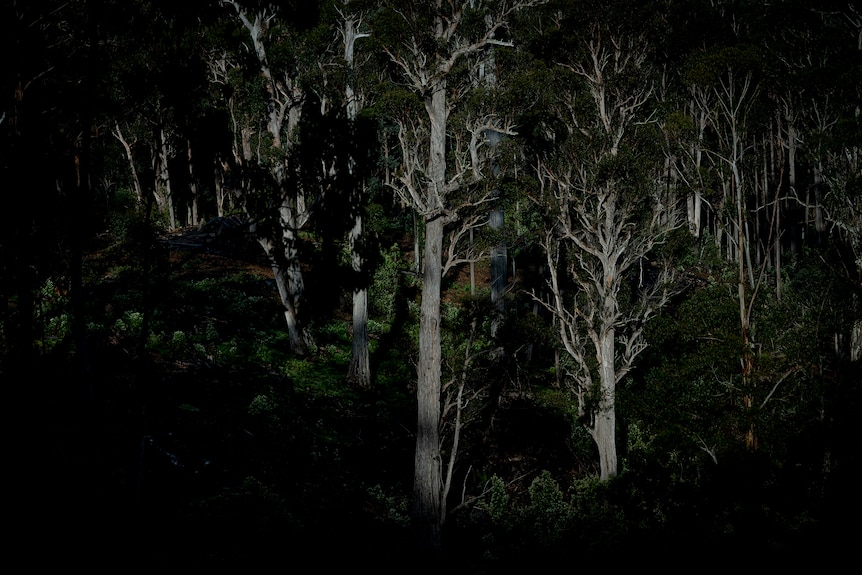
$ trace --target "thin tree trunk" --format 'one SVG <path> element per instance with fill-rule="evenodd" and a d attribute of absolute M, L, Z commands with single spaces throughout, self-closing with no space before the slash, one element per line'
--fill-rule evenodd
<path fill-rule="evenodd" d="M 220 218 L 224 217 L 225 213 L 225 192 L 222 179 L 222 173 L 220 169 L 220 163 L 218 159 L 216 159 L 213 164 L 213 171 L 215 196 L 216 200 L 217 216 Z"/>
<path fill-rule="evenodd" d="M 169 166 L 170 151 L 163 127 L 158 132 L 158 145 L 155 175 L 156 177 L 156 187 L 155 191 L 157 203 L 161 211 L 168 216 L 168 224 L 170 230 L 176 230 L 176 220 L 173 202 Z"/>
<path fill-rule="evenodd" d="M 351 358 L 348 373 L 349 379 L 363 388 L 369 387 L 371 380 L 368 338 L 368 288 L 361 279 L 364 262 L 360 249 L 360 243 L 363 233 L 362 205 L 363 201 L 363 185 L 356 181 L 353 156 L 348 161 L 352 187 L 351 201 L 354 212 L 354 222 L 349 234 L 349 243 L 351 255 L 351 263 L 354 275 L 358 282 L 353 289 L 353 302 L 352 319 L 353 325 Z M 348 80 L 345 85 L 346 109 L 351 131 L 355 130 L 355 123 L 359 108 L 352 81 L 354 73 L 354 50 L 356 40 L 368 35 L 358 33 L 355 20 L 352 16 L 344 19 L 344 57 L 348 72 Z"/>
<path fill-rule="evenodd" d="M 190 205 L 188 211 L 188 224 L 192 226 L 197 226 L 200 224 L 199 215 L 199 201 L 197 184 L 195 180 L 192 157 L 192 148 L 191 141 L 187 139 L 187 152 L 189 177 Z"/>
<path fill-rule="evenodd" d="M 138 176 L 130 143 L 125 138 L 118 123 L 115 127 L 114 135 L 122 145 L 126 153 L 126 157 L 128 162 L 134 190 L 139 206 L 143 204 L 143 195 L 140 180 Z"/>
<path fill-rule="evenodd" d="M 617 453 L 615 441 L 616 428 L 615 421 L 615 385 L 616 379 L 615 362 L 615 330 L 611 327 L 601 338 L 601 346 L 599 351 L 600 373 L 600 395 L 598 408 L 596 412 L 592 432 L 593 437 L 598 449 L 600 466 L 600 480 L 607 480 L 617 475 Z"/>

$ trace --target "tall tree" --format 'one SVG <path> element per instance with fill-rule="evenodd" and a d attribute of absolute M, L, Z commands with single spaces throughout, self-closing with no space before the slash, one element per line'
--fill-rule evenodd
<path fill-rule="evenodd" d="M 548 209 L 549 223 L 541 243 L 547 257 L 549 300 L 535 296 L 554 317 L 563 349 L 570 360 L 569 376 L 579 415 L 598 448 L 601 480 L 609 479 L 618 473 L 616 438 L 616 387 L 632 368 L 638 355 L 646 346 L 643 334 L 644 326 L 668 300 L 672 284 L 668 264 L 654 257 L 654 250 L 680 222 L 678 210 L 660 182 L 664 164 L 660 150 L 649 142 L 657 135 L 652 104 L 654 86 L 649 43 L 644 36 L 596 22 L 580 36 L 570 59 L 561 56 L 557 115 L 567 128 L 558 147 L 536 157 L 536 171 L 541 187 L 537 202 Z"/>
<path fill-rule="evenodd" d="M 345 106 L 348 125 L 351 133 L 348 166 L 349 203 L 353 221 L 348 236 L 351 264 L 355 280 L 352 290 L 352 349 L 348 375 L 349 380 L 362 387 L 369 387 L 371 379 L 368 338 L 368 283 L 363 280 L 366 263 L 362 250 L 364 235 L 363 213 L 364 205 L 362 190 L 365 184 L 360 178 L 355 149 L 357 120 L 362 108 L 363 96 L 357 92 L 356 71 L 356 42 L 371 35 L 363 29 L 363 17 L 351 12 L 352 8 L 350 0 L 341 0 L 342 6 L 338 11 L 340 18 L 340 33 L 343 49 L 343 61 L 346 71 L 344 89 Z"/>
<path fill-rule="evenodd" d="M 310 221 L 322 189 L 313 189 L 302 175 L 302 167 L 297 159 L 297 145 L 301 122 L 308 102 L 308 89 L 303 84 L 304 68 L 308 63 L 303 52 L 302 26 L 290 27 L 286 21 L 291 15 L 279 13 L 278 9 L 267 5 L 249 7 L 236 0 L 221 0 L 221 4 L 232 11 L 250 43 L 251 63 L 245 63 L 255 71 L 242 68 L 237 54 L 233 60 L 222 52 L 211 59 L 214 70 L 222 81 L 228 82 L 243 78 L 234 90 L 230 104 L 234 129 L 234 159 L 242 174 L 244 183 L 243 203 L 254 224 L 258 240 L 271 263 L 284 312 L 292 352 L 300 356 L 308 354 L 308 341 L 301 315 L 305 286 L 300 260 L 300 231 Z"/>
<path fill-rule="evenodd" d="M 722 183 L 724 212 L 734 214 L 723 223 L 728 231 L 728 252 L 736 266 L 736 290 L 740 331 L 742 388 L 746 390 L 743 400 L 746 409 L 751 410 L 754 405 L 752 391 L 755 356 L 752 338 L 752 315 L 762 275 L 756 272 L 752 264 L 751 250 L 754 240 L 749 218 L 749 198 L 752 193 L 756 177 L 752 172 L 753 166 L 749 158 L 754 148 L 752 140 L 756 124 L 755 106 L 758 102 L 759 80 L 757 72 L 760 62 L 758 52 L 751 47 L 736 46 L 705 54 L 688 72 L 688 81 L 699 84 L 702 89 L 697 91 L 699 109 L 705 111 L 715 139 L 715 145 L 711 147 L 709 156 L 712 160 L 712 167 Z M 751 424 L 746 433 L 746 443 L 751 449 L 757 446 L 756 430 Z"/>
<path fill-rule="evenodd" d="M 441 282 L 443 273 L 457 261 L 455 243 L 483 220 L 483 216 L 469 214 L 469 209 L 487 203 L 491 197 L 491 190 L 484 190 L 473 185 L 481 178 L 481 167 L 473 162 L 488 129 L 504 132 L 508 129 L 501 120 L 493 115 L 470 118 L 454 134 L 450 114 L 472 88 L 467 70 L 481 60 L 485 48 L 512 44 L 499 36 L 514 12 L 539 3 L 535 0 L 478 2 L 465 0 L 453 2 L 436 1 L 432 2 L 386 2 L 387 9 L 376 21 L 375 30 L 399 73 L 400 80 L 420 101 L 425 114 L 401 116 L 399 122 L 402 162 L 394 189 L 419 215 L 424 223 L 424 239 L 417 391 L 417 419 L 413 498 L 415 519 L 422 549 L 433 554 L 438 554 L 442 547 L 441 529 L 444 519 L 444 488 L 440 439 L 441 393 Z M 455 228 L 450 237 L 448 259 L 444 261 L 444 238 L 447 225 Z"/>

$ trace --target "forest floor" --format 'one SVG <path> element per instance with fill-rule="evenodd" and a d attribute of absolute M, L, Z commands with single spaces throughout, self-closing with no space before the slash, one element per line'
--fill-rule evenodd
<path fill-rule="evenodd" d="M 313 325 L 318 345 L 314 356 L 300 360 L 289 355 L 272 272 L 255 245 L 228 233 L 217 239 L 198 230 L 154 244 L 108 245 L 86 258 L 90 328 L 89 365 L 83 380 L 67 386 L 68 356 L 60 344 L 46 354 L 38 403 L 31 400 L 32 420 L 42 422 L 31 466 L 40 494 L 27 518 L 37 535 L 63 542 L 70 561 L 106 567 L 270 570 L 275 566 L 300 572 L 336 567 L 369 567 L 380 573 L 411 572 L 413 540 L 409 526 L 409 499 L 412 483 L 415 369 L 408 357 L 411 345 L 404 334 L 388 332 L 375 336 L 375 386 L 363 391 L 345 384 L 350 349 L 348 301 L 342 299 Z M 738 537 L 706 541 L 687 529 L 653 532 L 625 526 L 620 509 L 601 495 L 566 521 L 552 515 L 573 510 L 552 498 L 543 509 L 530 502 L 530 480 L 549 470 L 564 489 L 594 472 L 574 438 L 571 420 L 534 389 L 516 386 L 500 397 L 488 417 L 475 420 L 464 434 L 452 506 L 476 496 L 447 523 L 449 558 L 446 573 L 513 572 L 577 559 L 581 565 L 613 555 L 613 561 L 663 564 L 679 550 L 731 557 L 715 546 L 728 545 L 746 551 Z M 495 517 L 486 490 L 493 475 L 507 478 L 513 511 L 504 528 Z M 446 301 L 463 301 L 470 297 L 470 271 L 463 267 L 447 286 Z M 747 530 L 752 547 L 765 540 L 760 516 Z M 476 266 L 476 286 L 488 286 L 488 266 Z M 129 258 L 130 250 L 151 250 L 151 257 Z M 786 557 L 789 546 L 785 540 L 778 548 Z M 310 286 L 326 283 L 312 274 Z M 79 529 L 85 516 L 91 528 Z"/>

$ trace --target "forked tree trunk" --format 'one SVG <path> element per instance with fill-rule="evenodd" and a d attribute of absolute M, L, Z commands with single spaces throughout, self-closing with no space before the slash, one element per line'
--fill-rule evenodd
<path fill-rule="evenodd" d="M 272 241 L 266 238 L 258 238 L 259 243 L 270 261 L 276 285 L 284 311 L 284 316 L 288 330 L 291 352 L 299 356 L 304 356 L 308 354 L 308 348 L 302 330 L 298 315 L 297 303 L 294 298 L 294 291 L 292 287 L 288 266 L 284 264 L 281 254 Z"/>
<path fill-rule="evenodd" d="M 215 159 L 213 166 L 214 188 L 215 192 L 217 215 L 219 218 L 224 217 L 225 213 L 225 205 L 226 193 L 223 184 L 221 167 L 218 159 Z"/>
<path fill-rule="evenodd" d="M 272 263 L 276 281 L 283 306 L 289 334 L 291 350 L 298 355 L 308 355 L 307 335 L 300 320 L 300 305 L 303 297 L 304 285 L 300 264 L 297 233 L 308 219 L 303 188 L 287 190 L 287 159 L 292 146 L 291 137 L 296 133 L 301 117 L 301 103 L 304 96 L 302 89 L 295 77 L 282 76 L 276 81 L 268 63 L 265 43 L 268 23 L 273 17 L 268 7 L 250 15 L 238 2 L 231 0 L 222 0 L 223 4 L 233 6 L 241 22 L 248 32 L 260 69 L 260 74 L 267 84 L 266 128 L 271 140 L 270 145 L 281 161 L 266 166 L 281 196 L 279 205 L 275 206 L 281 233 L 269 231 L 272 237 L 258 236 L 258 240 Z M 253 130 L 248 123 L 240 129 L 241 155 L 238 162 L 252 164 L 255 160 L 250 143 Z M 249 214 L 254 219 L 258 214 Z"/>

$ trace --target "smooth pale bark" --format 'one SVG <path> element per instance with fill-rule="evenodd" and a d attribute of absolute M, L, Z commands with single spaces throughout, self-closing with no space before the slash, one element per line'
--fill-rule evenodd
<path fill-rule="evenodd" d="M 616 161 L 620 150 L 629 146 L 629 135 L 634 132 L 653 95 L 646 60 L 648 47 L 632 39 L 616 38 L 596 29 L 593 36 L 584 42 L 590 56 L 567 67 L 582 79 L 595 104 L 591 115 L 567 100 L 561 109 L 573 138 L 592 129 L 602 134 L 601 138 L 590 138 L 588 154 L 567 148 L 536 165 L 542 189 L 543 208 L 549 208 L 556 222 L 546 230 L 543 246 L 547 255 L 549 300 L 534 294 L 535 300 L 552 312 L 563 349 L 572 361 L 567 373 L 580 418 L 593 438 L 598 453 L 601 480 L 608 480 L 617 474 L 615 386 L 632 370 L 637 356 L 647 346 L 643 334 L 644 325 L 667 302 L 671 290 L 669 266 L 658 266 L 659 276 L 648 282 L 642 282 L 633 293 L 635 300 L 625 304 L 621 297 L 631 274 L 669 233 L 683 223 L 674 202 L 676 193 L 660 183 L 667 172 L 663 158 L 643 159 L 644 176 L 656 186 L 634 199 L 625 179 L 597 178 L 605 161 Z M 620 89 L 614 81 L 616 75 L 640 74 L 644 81 L 638 89 Z M 562 97 L 576 98 L 575 91 Z M 692 212 L 691 220 L 700 221 Z"/>
<path fill-rule="evenodd" d="M 258 238 L 258 242 L 262 247 L 270 262 L 282 306 L 288 332 L 292 353 L 302 356 L 308 354 L 308 348 L 302 333 L 301 326 L 298 321 L 298 312 L 288 269 L 284 264 L 281 253 L 275 243 L 266 238 Z"/>
<path fill-rule="evenodd" d="M 356 285 L 353 290 L 352 323 L 353 327 L 352 340 L 352 350 L 348 374 L 348 379 L 361 387 L 369 387 L 371 379 L 368 338 L 368 288 L 364 285 Z M 358 242 L 362 234 L 362 218 L 356 206 L 357 212 L 354 219 L 354 225 L 349 234 L 349 241 L 351 252 L 351 264 L 355 275 L 359 278 L 363 267 L 363 259 L 357 247 Z"/>
<path fill-rule="evenodd" d="M 363 283 L 357 283 L 353 289 L 352 323 L 353 327 L 351 357 L 348 372 L 348 379 L 361 387 L 370 387 L 371 377 L 368 336 L 368 287 Z M 348 80 L 345 85 L 346 109 L 348 122 L 352 131 L 359 111 L 359 103 L 353 86 L 355 41 L 369 35 L 358 32 L 356 19 L 349 16 L 344 19 L 342 31 L 344 44 L 344 58 L 348 73 Z M 353 213 L 353 225 L 349 233 L 348 239 L 351 256 L 351 266 L 356 278 L 360 278 L 365 263 L 359 248 L 363 232 L 363 221 L 361 207 L 363 203 L 362 184 L 356 180 L 351 178 L 353 188 L 350 195 Z M 348 165 L 351 175 L 355 177 L 354 158 L 350 156 Z"/>
<path fill-rule="evenodd" d="M 413 91 L 423 97 L 428 123 L 403 122 L 400 126 L 403 169 L 398 175 L 399 185 L 394 187 L 397 194 L 412 206 L 424 224 L 423 262 L 416 258 L 417 269 L 424 269 L 423 277 L 417 374 L 417 431 L 414 476 L 414 517 L 419 534 L 420 551 L 426 559 L 437 556 L 442 547 L 441 536 L 445 510 L 440 438 L 441 406 L 441 279 L 444 272 L 443 255 L 444 225 L 459 221 L 458 208 L 480 205 L 487 198 L 471 198 L 473 202 L 446 196 L 456 189 L 465 191 L 465 174 L 480 174 L 477 167 L 458 153 L 456 144 L 452 155 L 453 179 L 447 181 L 447 126 L 449 110 L 447 84 L 451 71 L 459 60 L 494 45 L 512 45 L 494 38 L 494 34 L 515 11 L 535 4 L 540 0 L 523 0 L 495 5 L 495 11 L 487 14 L 484 30 L 472 38 L 464 37 L 458 27 L 470 10 L 480 8 L 479 4 L 465 0 L 450 2 L 435 0 L 433 11 L 434 15 L 432 25 L 406 41 L 384 48 L 394 63 L 403 73 Z M 408 5 L 395 3 L 394 11 L 403 18 L 408 26 L 417 24 Z M 426 136 L 428 147 L 420 159 L 418 150 L 425 150 L 424 146 L 411 145 L 410 138 Z M 436 54 L 425 49 L 428 36 L 439 49 Z M 462 222 L 464 236 L 472 224 Z M 455 456 L 450 453 L 448 467 L 454 466 Z M 463 90 L 454 90 L 455 95 L 464 96 Z"/>
<path fill-rule="evenodd" d="M 269 21 L 276 15 L 265 8 L 251 14 L 236 1 L 222 0 L 222 4 L 232 6 L 250 38 L 261 76 L 267 84 L 266 116 L 260 120 L 265 120 L 266 130 L 271 139 L 271 148 L 281 158 L 267 167 L 275 184 L 277 220 L 281 232 L 268 232 L 272 237 L 258 235 L 258 241 L 271 261 L 289 333 L 291 352 L 304 357 L 308 352 L 306 334 L 300 318 L 304 284 L 299 258 L 298 233 L 310 217 L 303 188 L 288 186 L 289 157 L 292 150 L 292 137 L 299 125 L 304 94 L 296 78 L 285 73 L 276 78 L 269 65 L 265 42 Z M 248 165 L 256 160 L 249 141 L 256 128 L 246 124 L 239 129 L 241 155 L 237 153 L 237 160 Z M 274 190 L 250 190 L 251 193 L 272 193 Z M 249 214 L 253 221 L 259 214 Z"/>
<path fill-rule="evenodd" d="M 442 546 L 441 533 L 442 519 L 442 476 L 439 427 L 440 419 L 441 363 L 440 312 L 441 260 L 443 237 L 443 222 L 440 217 L 427 222 L 424 255 L 424 268 L 420 323 L 417 398 L 417 423 L 414 468 L 414 504 L 417 523 L 420 548 L 436 553 Z"/>
<path fill-rule="evenodd" d="M 442 476 L 439 432 L 442 352 L 440 339 L 442 262 L 444 231 L 444 220 L 441 214 L 425 218 L 425 241 L 423 259 L 424 268 L 422 291 L 417 376 L 417 429 L 414 468 L 414 502 L 420 548 L 437 553 L 442 546 L 441 529 L 443 519 L 441 512 Z M 445 80 L 441 79 L 424 103 L 430 122 L 428 174 L 430 178 L 426 195 L 428 210 L 442 209 L 440 193 L 445 185 L 446 153 L 445 145 L 447 109 Z"/>
<path fill-rule="evenodd" d="M 213 178 L 216 202 L 217 216 L 220 218 L 225 216 L 225 203 L 229 198 L 229 194 L 227 193 L 223 184 L 223 175 L 221 162 L 216 158 L 213 164 Z"/>
<path fill-rule="evenodd" d="M 598 355 L 601 368 L 600 395 L 598 408 L 591 432 L 598 449 L 600 466 L 600 480 L 607 480 L 617 475 L 618 462 L 616 444 L 615 391 L 616 379 L 615 356 L 615 330 L 611 328 L 601 335 L 600 347 Z"/>
<path fill-rule="evenodd" d="M 126 154 L 127 163 L 128 162 L 134 190 L 139 205 L 143 205 L 143 197 L 142 188 L 134 160 L 131 144 L 124 136 L 119 124 L 118 122 L 115 126 L 114 135 L 122 145 Z"/>
<path fill-rule="evenodd" d="M 287 298 L 282 294 L 285 317 L 289 331 L 291 350 L 294 354 L 302 356 L 307 355 L 308 347 L 303 326 L 300 319 L 301 315 L 301 306 L 304 294 L 304 281 L 299 256 L 299 240 L 296 230 L 300 229 L 296 219 L 297 208 L 289 201 L 285 199 L 280 210 L 280 221 L 282 233 L 280 246 L 282 259 L 279 263 L 281 268 L 276 276 L 276 282 L 279 286 L 280 293 L 285 290 Z"/>

